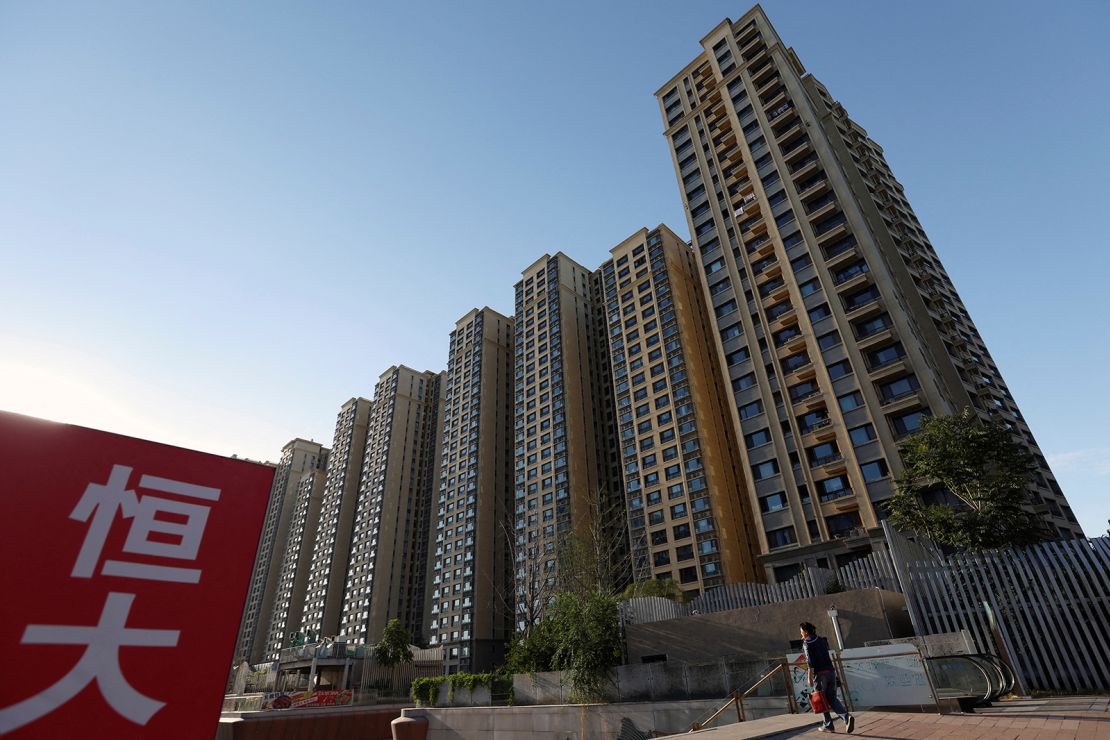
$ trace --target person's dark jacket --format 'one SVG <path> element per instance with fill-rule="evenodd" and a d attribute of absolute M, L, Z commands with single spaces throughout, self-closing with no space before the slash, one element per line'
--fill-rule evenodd
<path fill-rule="evenodd" d="M 826 671 L 834 671 L 834 666 L 829 651 L 827 640 L 823 637 L 814 635 L 806 638 L 803 644 L 803 651 L 805 655 L 807 663 L 814 673 Z"/>

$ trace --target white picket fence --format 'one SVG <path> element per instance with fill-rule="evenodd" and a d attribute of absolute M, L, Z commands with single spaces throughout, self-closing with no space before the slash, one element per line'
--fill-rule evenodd
<path fill-rule="evenodd" d="M 922 635 L 967 630 L 980 650 L 1009 658 L 1027 690 L 1071 692 L 1110 691 L 1110 640 L 1106 637 L 1110 618 L 1110 537 L 1047 542 L 1028 547 L 943 556 L 929 543 L 919 544 L 886 526 L 888 545 L 894 554 L 898 575 L 916 633 Z M 995 639 L 992 616 L 999 633 Z"/>
<path fill-rule="evenodd" d="M 686 604 L 679 604 L 661 597 L 641 597 L 622 602 L 621 611 L 624 624 L 640 624 L 666 620 L 696 614 L 704 614 L 809 598 L 826 594 L 830 584 L 837 580 L 844 590 L 878 588 L 899 591 L 898 581 L 888 553 L 884 551 L 875 551 L 865 557 L 838 568 L 836 572 L 823 568 L 808 568 L 787 582 L 771 584 L 742 582 L 729 584 L 709 590 Z"/>

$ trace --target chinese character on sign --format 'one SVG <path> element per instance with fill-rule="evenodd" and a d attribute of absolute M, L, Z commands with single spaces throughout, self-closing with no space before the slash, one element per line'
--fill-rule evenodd
<path fill-rule="evenodd" d="M 135 723 L 144 726 L 165 703 L 149 698 L 132 687 L 122 672 L 118 651 L 121 646 L 176 647 L 180 630 L 127 628 L 126 621 L 136 594 L 111 592 L 108 596 L 97 626 L 27 625 L 21 644 L 83 645 L 87 647 L 77 664 L 54 685 L 23 701 L 0 710 L 0 735 L 9 732 L 54 711 L 95 681 L 104 699 L 118 714 Z M 105 484 L 89 483 L 69 518 L 89 524 L 71 573 L 74 578 L 93 578 L 116 517 L 131 521 L 122 550 L 127 554 L 192 561 L 196 559 L 211 507 L 190 502 L 146 494 L 140 496 L 128 486 L 133 468 L 114 464 Z M 112 559 L 105 559 L 100 569 L 101 575 L 190 584 L 200 583 L 201 569 Z M 185 498 L 213 502 L 218 501 L 221 490 L 143 474 L 137 488 Z"/>
<path fill-rule="evenodd" d="M 143 725 L 165 704 L 142 694 L 132 687 L 122 673 L 118 650 L 121 646 L 176 647 L 180 632 L 176 630 L 126 628 L 127 619 L 135 594 L 109 593 L 97 626 L 28 625 L 20 642 L 26 644 L 63 645 L 85 645 L 86 649 L 77 664 L 60 680 L 40 693 L 14 705 L 0 709 L 0 735 L 9 732 L 48 714 L 67 702 L 95 680 L 102 696 L 116 712 L 136 724 Z"/>
<path fill-rule="evenodd" d="M 132 468 L 115 464 L 106 484 L 90 484 L 69 518 L 87 522 L 92 518 L 83 544 L 71 573 L 72 577 L 89 578 L 93 576 L 103 548 L 117 513 L 123 518 L 132 520 L 123 549 L 125 553 L 195 561 L 210 507 L 177 500 L 146 495 L 140 497 L 127 487 Z M 188 583 L 197 583 L 201 575 L 198 569 L 130 562 L 107 559 L 100 570 L 103 575 Z M 139 488 L 213 502 L 219 499 L 220 490 L 147 475 L 140 478 Z M 175 544 L 149 538 L 152 533 L 159 533 L 180 539 Z M 186 518 L 184 524 L 155 517 L 162 512 Z"/>
<path fill-rule="evenodd" d="M 0 508 L 0 595 L 0 652 L 10 670 L 0 672 L 0 740 L 121 740 L 190 740 L 213 736 L 218 723 L 228 669 L 238 661 L 236 637 L 274 476 L 274 466 L 214 455 L 73 425 L 55 423 L 0 411 Z M 166 683 L 167 667 L 172 667 L 173 683 Z"/>

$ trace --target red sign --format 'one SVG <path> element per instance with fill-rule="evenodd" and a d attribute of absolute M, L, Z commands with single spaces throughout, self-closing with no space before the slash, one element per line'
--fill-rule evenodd
<path fill-rule="evenodd" d="M 320 690 L 318 691 L 307 691 L 288 694 L 284 693 L 275 693 L 269 694 L 263 699 L 261 709 L 280 709 L 313 708 L 350 705 L 354 696 L 352 690 Z"/>
<path fill-rule="evenodd" d="M 214 736 L 273 474 L 271 467 L 93 430 L 0 412 L 0 688 L 0 734 L 6 738 L 209 738 Z"/>

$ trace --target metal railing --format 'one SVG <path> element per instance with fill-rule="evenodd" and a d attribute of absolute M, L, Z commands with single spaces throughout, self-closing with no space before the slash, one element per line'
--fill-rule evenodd
<path fill-rule="evenodd" d="M 789 713 L 795 714 L 800 711 L 794 697 L 793 685 L 788 664 L 783 660 L 746 690 L 742 692 L 734 691 L 725 703 L 706 719 L 700 722 L 696 722 L 691 725 L 691 731 L 703 729 L 716 720 L 731 706 L 735 706 L 738 722 L 745 722 L 747 714 L 744 707 L 744 699 L 750 695 L 777 675 L 781 675 L 788 705 Z"/>

